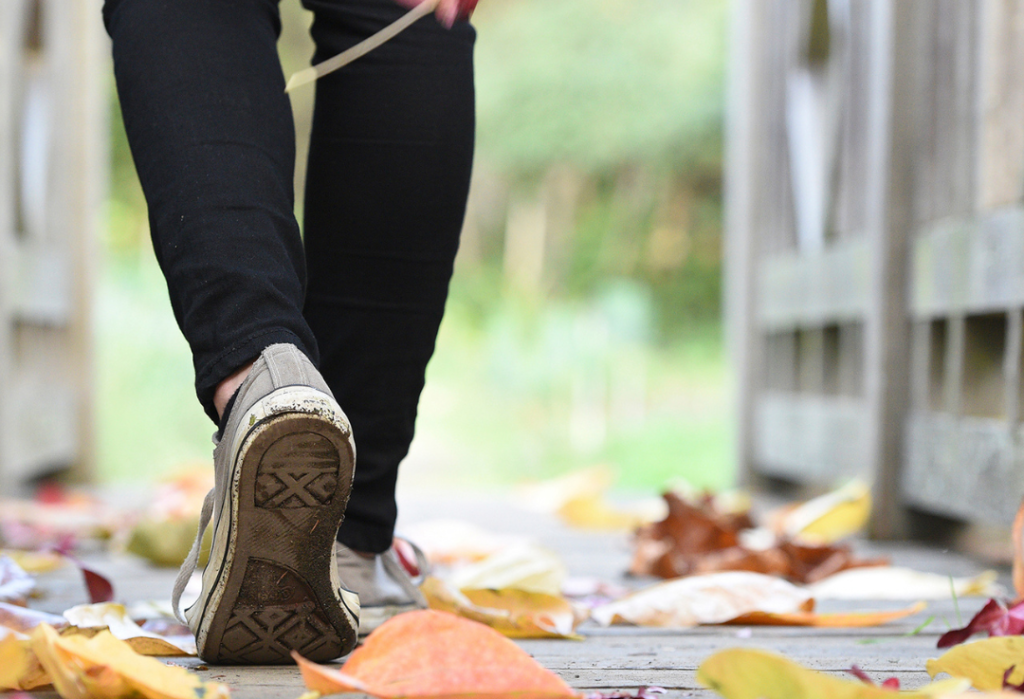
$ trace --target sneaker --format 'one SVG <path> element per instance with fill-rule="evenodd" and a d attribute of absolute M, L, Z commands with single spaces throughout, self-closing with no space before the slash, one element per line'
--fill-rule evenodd
<path fill-rule="evenodd" d="M 427 603 L 418 586 L 423 576 L 418 574 L 415 579 L 407 571 L 394 546 L 383 553 L 368 558 L 356 553 L 341 543 L 336 543 L 336 553 L 340 576 L 359 596 L 361 605 L 358 632 L 361 637 L 370 633 L 390 618 L 404 612 L 427 608 Z M 425 559 L 419 550 L 415 549 L 418 571 L 425 571 Z"/>
<path fill-rule="evenodd" d="M 215 438 L 215 486 L 204 502 L 197 539 L 177 578 L 172 599 L 175 615 L 195 633 L 199 657 L 206 662 L 224 664 L 290 664 L 292 649 L 314 662 L 329 661 L 350 652 L 357 642 L 359 602 L 354 593 L 341 588 L 333 544 L 346 507 L 354 473 L 355 449 L 349 422 L 311 361 L 292 344 L 276 344 L 266 348 L 237 392 L 223 434 Z M 197 601 L 181 615 L 180 596 L 196 567 L 202 536 L 213 517 L 212 551 L 202 577 L 202 591 Z"/>

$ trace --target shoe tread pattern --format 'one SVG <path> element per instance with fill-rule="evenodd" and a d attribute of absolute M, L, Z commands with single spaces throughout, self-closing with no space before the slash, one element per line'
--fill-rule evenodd
<path fill-rule="evenodd" d="M 338 461 L 337 452 L 329 440 L 317 434 L 308 433 L 300 435 L 291 435 L 276 442 L 268 448 L 260 464 L 255 486 L 255 506 L 266 509 L 291 509 L 324 506 L 330 505 L 338 484 Z"/>
<path fill-rule="evenodd" d="M 246 570 L 243 584 L 226 625 L 221 642 L 221 661 L 243 664 L 264 664 L 291 663 L 290 651 L 295 650 L 307 658 L 333 659 L 341 654 L 343 645 L 340 637 L 320 611 L 316 598 L 307 584 L 295 573 L 267 561 L 250 557 Z"/>

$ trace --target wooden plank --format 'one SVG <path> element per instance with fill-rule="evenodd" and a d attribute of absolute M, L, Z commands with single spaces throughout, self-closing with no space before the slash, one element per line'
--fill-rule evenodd
<path fill-rule="evenodd" d="M 976 171 L 977 180 L 975 210 L 983 211 L 1020 202 L 1024 192 L 1024 109 L 1024 3 L 1020 0 L 984 0 L 981 4 L 978 81 L 978 143 Z"/>
<path fill-rule="evenodd" d="M 1020 493 L 1024 491 L 1024 456 L 1019 445 L 1024 443 L 1020 428 L 1011 429 L 1004 421 L 980 418 L 955 418 L 949 415 L 930 413 L 916 413 L 909 418 L 907 429 L 907 458 L 902 490 L 907 501 L 917 507 L 946 516 L 959 517 L 967 520 L 1002 525 L 1010 523 L 1020 503 Z"/>
<path fill-rule="evenodd" d="M 758 471 L 769 475 L 825 485 L 833 484 L 837 479 L 856 476 L 870 479 L 867 457 L 868 449 L 866 419 L 863 402 L 857 399 L 771 392 L 765 392 L 758 397 L 755 416 L 755 454 Z"/>
<path fill-rule="evenodd" d="M 723 260 L 726 286 L 725 301 L 727 339 L 731 361 L 737 372 L 736 391 L 737 458 L 741 480 L 746 480 L 752 472 L 752 409 L 761 373 L 762 341 L 754 326 L 756 257 L 759 247 L 757 223 L 760 219 L 758 208 L 761 198 L 765 128 L 763 117 L 763 95 L 761 88 L 765 4 L 756 0 L 740 0 L 733 5 L 731 24 L 733 50 L 730 57 L 728 90 L 727 131 L 724 177 L 725 217 L 724 225 L 726 253 Z"/>
<path fill-rule="evenodd" d="M 865 386 L 864 390 L 866 469 L 872 478 L 874 505 L 871 526 L 873 536 L 890 538 L 902 535 L 906 528 L 898 488 L 903 455 L 903 424 L 909 403 L 909 327 L 906 321 L 907 273 L 913 192 L 910 185 L 914 159 L 914 125 L 910 101 L 913 93 L 914 35 L 921 28 L 913 26 L 914 13 L 912 4 L 890 0 L 872 5 L 871 106 L 868 115 L 870 138 L 866 156 L 870 186 L 866 192 L 867 232 L 872 260 L 865 330 Z"/>
<path fill-rule="evenodd" d="M 911 363 L 911 396 L 910 405 L 912 410 L 926 411 L 929 405 L 930 369 L 932 359 L 931 324 L 926 321 L 918 321 L 913 323 L 911 345 L 912 358 Z"/>
<path fill-rule="evenodd" d="M 13 0 L 0 5 L 0 492 L 12 492 L 13 482 L 5 473 L 4 464 L 10 460 L 11 446 L 18 435 L 12 423 L 18 407 L 3 398 L 4 387 L 14 385 L 13 324 L 14 292 L 13 281 L 16 277 L 15 257 L 16 249 L 14 196 L 17 158 L 12 149 L 15 145 L 15 127 L 18 102 L 15 98 L 18 77 L 21 67 L 21 38 L 27 4 L 24 0 Z"/>
<path fill-rule="evenodd" d="M 757 323 L 763 331 L 803 326 L 853 322 L 863 319 L 868 305 L 871 261 L 869 245 L 863 238 L 850 238 L 816 253 L 782 253 L 763 258 L 758 268 Z"/>
<path fill-rule="evenodd" d="M 1008 424 L 1014 425 L 1021 422 L 1021 408 L 1022 390 L 1021 369 L 1024 362 L 1024 309 L 1015 308 L 1008 315 L 1008 332 L 1004 371 L 1006 389 L 1006 420 Z"/>

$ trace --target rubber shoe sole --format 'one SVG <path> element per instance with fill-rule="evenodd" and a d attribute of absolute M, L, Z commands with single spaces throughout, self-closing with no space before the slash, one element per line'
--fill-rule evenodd
<path fill-rule="evenodd" d="M 285 412 L 251 425 L 238 450 L 230 486 L 237 496 L 228 511 L 228 542 L 210 595 L 196 603 L 201 605 L 197 641 L 203 661 L 221 664 L 291 664 L 292 649 L 314 662 L 330 661 L 349 651 L 356 644 L 356 629 L 339 602 L 332 549 L 346 507 L 354 472 L 354 455 L 349 438 L 335 423 L 312 414 Z"/>

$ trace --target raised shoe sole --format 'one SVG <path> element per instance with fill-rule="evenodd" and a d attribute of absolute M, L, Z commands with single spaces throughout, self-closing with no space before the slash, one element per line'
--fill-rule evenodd
<path fill-rule="evenodd" d="M 221 522 L 227 524 L 223 534 L 218 532 L 207 573 L 216 573 L 207 586 L 211 593 L 188 611 L 200 614 L 196 637 L 201 659 L 220 664 L 289 664 L 292 649 L 316 663 L 334 659 L 350 651 L 356 643 L 357 610 L 346 609 L 334 568 L 333 544 L 351 491 L 355 457 L 349 431 L 339 424 L 326 400 L 317 408 L 319 392 L 305 387 L 279 389 L 249 410 L 249 426 L 237 448 L 229 487 L 236 497 L 225 499 Z M 302 412 L 276 412 L 283 405 L 301 405 Z"/>

